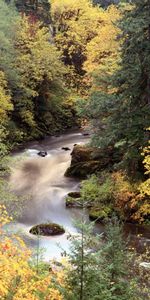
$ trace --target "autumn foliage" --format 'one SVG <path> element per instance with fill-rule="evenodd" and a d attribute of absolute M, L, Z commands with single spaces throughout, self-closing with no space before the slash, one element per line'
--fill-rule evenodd
<path fill-rule="evenodd" d="M 49 271 L 49 265 L 46 266 L 44 271 L 40 270 L 38 273 L 36 269 L 31 263 L 31 252 L 26 246 L 22 240 L 15 234 L 9 236 L 4 229 L 5 226 L 9 224 L 12 220 L 8 215 L 4 206 L 0 205 L 0 231 L 1 235 L 0 242 L 0 295 L 1 299 L 8 299 L 19 300 L 23 299 L 28 300 L 37 300 L 41 299 L 50 300 L 62 300 L 62 296 L 58 290 L 55 286 L 57 284 L 63 284 L 64 275 L 62 271 L 57 272 L 56 270 Z"/>

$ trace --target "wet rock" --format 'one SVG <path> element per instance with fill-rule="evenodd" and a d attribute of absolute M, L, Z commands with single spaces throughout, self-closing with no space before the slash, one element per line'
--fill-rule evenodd
<path fill-rule="evenodd" d="M 67 197 L 66 200 L 66 207 L 69 208 L 82 208 L 83 206 L 82 201 L 81 203 L 80 199 L 74 199 L 70 197 Z"/>
<path fill-rule="evenodd" d="M 68 151 L 72 150 L 68 147 L 62 147 L 62 150 Z"/>
<path fill-rule="evenodd" d="M 98 148 L 82 146 L 80 145 L 75 145 L 71 154 L 72 158 L 71 161 L 71 165 L 67 170 L 65 173 L 65 176 L 70 177 L 74 177 L 83 178 L 81 179 L 87 178 L 87 176 L 102 170 L 106 168 L 108 165 L 112 165 L 113 163 L 113 153 L 111 148 L 106 151 Z"/>
<path fill-rule="evenodd" d="M 42 157 L 43 157 L 47 156 L 47 152 L 45 151 L 39 151 L 37 154 Z"/>
<path fill-rule="evenodd" d="M 91 208 L 91 204 L 89 203 L 84 203 L 81 198 L 80 192 L 71 192 L 69 193 L 68 194 L 68 195 L 66 199 L 66 207 L 71 208 L 82 208 L 83 206 L 89 208 Z"/>
<path fill-rule="evenodd" d="M 80 192 L 71 192 L 67 194 L 69 195 L 68 196 L 73 198 L 76 199 L 81 197 L 81 196 Z"/>
<path fill-rule="evenodd" d="M 41 224 L 33 226 L 29 231 L 30 233 L 35 235 L 50 236 L 58 235 L 66 233 L 65 232 L 65 231 L 63 227 L 57 224 L 53 223 L 49 223 L 45 224 Z"/>
<path fill-rule="evenodd" d="M 87 176 L 92 174 L 98 171 L 99 169 L 99 162 L 88 162 L 86 163 L 81 163 L 74 165 L 73 165 L 67 169 L 66 173 L 65 171 L 65 176 L 68 177 L 75 177 L 83 179 L 87 178 Z"/>
<path fill-rule="evenodd" d="M 69 207 L 67 208 L 72 207 L 81 208 L 83 205 L 80 198 L 80 192 L 72 192 L 68 193 L 68 195 L 66 199 L 66 207 Z"/>

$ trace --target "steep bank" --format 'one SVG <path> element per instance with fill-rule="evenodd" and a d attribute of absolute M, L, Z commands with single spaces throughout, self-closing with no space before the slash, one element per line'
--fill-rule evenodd
<path fill-rule="evenodd" d="M 149 224 L 150 220 L 150 216 L 149 197 L 141 192 L 142 180 L 131 180 L 122 170 L 116 168 L 117 163 L 119 164 L 121 157 L 117 155 L 113 148 L 104 149 L 88 147 L 78 145 L 73 148 L 72 155 L 71 164 L 64 175 L 87 180 L 81 182 L 81 186 L 80 197 L 76 198 L 69 196 L 67 204 L 75 206 L 76 205 L 78 206 L 79 202 L 88 207 L 90 207 L 89 215 L 92 220 L 104 221 L 106 218 L 110 218 L 115 212 L 123 221 L 135 223 L 142 223 Z"/>

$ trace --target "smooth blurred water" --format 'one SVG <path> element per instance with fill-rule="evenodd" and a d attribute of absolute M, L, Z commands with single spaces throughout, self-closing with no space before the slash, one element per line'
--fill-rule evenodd
<path fill-rule="evenodd" d="M 35 248 L 38 241 L 41 248 L 45 248 L 44 258 L 47 260 L 50 259 L 55 258 L 59 259 L 63 250 L 68 251 L 69 247 L 68 234 L 77 234 L 77 230 L 73 221 L 81 218 L 82 212 L 78 209 L 66 209 L 65 202 L 65 198 L 68 193 L 79 189 L 79 181 L 77 180 L 64 177 L 64 174 L 71 161 L 71 154 L 74 144 L 85 144 L 90 138 L 79 133 L 72 133 L 56 137 L 47 138 L 40 142 L 33 142 L 28 145 L 29 148 L 19 153 L 15 153 L 15 162 L 18 158 L 19 163 L 13 167 L 10 179 L 10 182 L 16 194 L 23 195 L 29 195 L 29 200 L 28 200 L 22 215 L 18 222 L 13 225 L 15 231 L 19 230 L 21 235 L 29 247 Z M 31 227 L 36 224 L 44 223 L 46 222 L 52 222 L 57 223 L 65 228 L 65 234 L 53 237 L 40 237 L 39 242 L 37 237 L 29 233 Z M 48 155 L 45 157 L 41 157 L 36 154 L 41 150 L 47 151 Z M 62 147 L 70 147 L 69 151 L 62 150 Z M 24 157 L 21 162 L 20 157 Z"/>

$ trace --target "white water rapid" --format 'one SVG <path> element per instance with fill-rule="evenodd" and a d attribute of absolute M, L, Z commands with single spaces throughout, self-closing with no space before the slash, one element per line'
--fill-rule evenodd
<path fill-rule="evenodd" d="M 21 161 L 17 164 L 17 167 L 13 167 L 10 182 L 15 192 L 20 195 L 29 195 L 29 198 L 26 204 L 22 215 L 18 222 L 14 224 L 15 231 L 19 230 L 21 235 L 29 247 L 36 248 L 38 242 L 41 249 L 44 248 L 44 258 L 47 260 L 54 258 L 59 259 L 63 249 L 68 252 L 69 242 L 67 238 L 69 233 L 76 234 L 77 232 L 73 222 L 81 217 L 81 211 L 78 209 L 66 209 L 65 202 L 65 197 L 69 192 L 78 190 L 79 182 L 74 179 L 70 179 L 63 176 L 67 168 L 70 164 L 71 158 L 70 154 L 75 143 L 79 144 L 79 143 L 83 144 L 87 142 L 89 138 L 84 136 L 80 133 L 70 133 L 72 134 L 63 135 L 59 137 L 47 138 L 40 142 L 34 142 L 29 144 L 30 149 L 28 149 L 22 152 L 15 154 L 15 160 L 17 159 Z M 35 236 L 29 233 L 30 228 L 34 225 L 46 222 L 52 222 L 57 223 L 65 228 L 65 234 L 53 237 L 40 237 L 39 239 Z M 45 157 L 38 156 L 37 153 L 42 150 L 47 151 L 48 155 Z M 62 147 L 70 147 L 69 151 L 62 150 Z M 21 156 L 24 160 L 20 160 Z"/>

